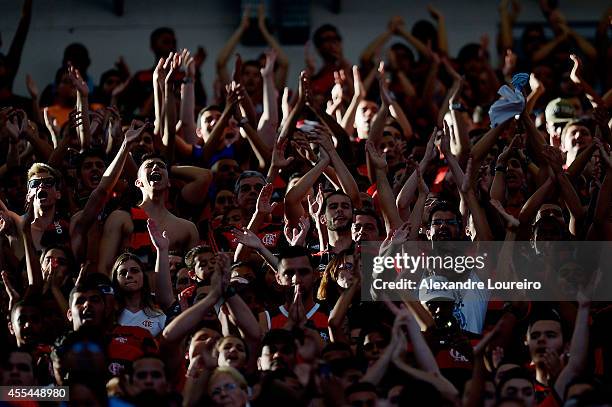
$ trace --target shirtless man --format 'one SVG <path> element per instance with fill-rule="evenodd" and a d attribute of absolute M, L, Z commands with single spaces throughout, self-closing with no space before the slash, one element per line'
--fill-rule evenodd
<path fill-rule="evenodd" d="M 170 241 L 170 250 L 181 250 L 185 252 L 198 243 L 198 231 L 192 222 L 174 215 L 165 207 L 165 203 L 170 185 L 167 165 L 161 158 L 150 156 L 145 158 L 140 166 L 135 184 L 142 192 L 142 201 L 137 207 L 131 208 L 129 212 L 122 210 L 116 210 L 110 214 L 104 226 L 103 236 L 100 242 L 99 258 L 100 258 L 98 271 L 105 274 L 109 273 L 116 256 L 121 250 L 129 247 L 147 264 L 152 264 L 155 260 L 153 248 L 149 239 L 146 224 L 147 218 L 152 218 L 161 230 L 166 230 Z"/>

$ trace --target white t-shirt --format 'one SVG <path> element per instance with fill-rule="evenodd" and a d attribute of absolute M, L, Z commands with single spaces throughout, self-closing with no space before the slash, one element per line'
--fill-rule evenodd
<path fill-rule="evenodd" d="M 472 290 L 452 290 L 455 297 L 455 305 L 453 314 L 459 322 L 460 326 L 463 330 L 477 334 L 481 334 L 482 332 L 486 315 L 488 302 L 490 295 L 487 289 L 481 290 L 476 289 Z M 472 271 L 469 277 L 472 281 L 480 282 L 481 280 L 476 273 Z"/>
<path fill-rule="evenodd" d="M 147 329 L 155 338 L 160 333 L 161 333 L 165 326 L 166 320 L 166 315 L 160 312 L 158 313 L 150 312 L 148 313 L 156 316 L 147 316 L 143 310 L 133 313 L 127 309 L 124 309 L 121 314 L 118 320 L 119 325 L 126 326 L 135 326 Z"/>

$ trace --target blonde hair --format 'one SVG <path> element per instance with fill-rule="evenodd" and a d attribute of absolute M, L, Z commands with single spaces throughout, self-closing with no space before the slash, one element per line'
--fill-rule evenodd
<path fill-rule="evenodd" d="M 54 177 L 57 183 L 60 179 L 59 172 L 47 164 L 43 163 L 37 163 L 32 164 L 28 171 L 27 176 L 28 182 L 34 175 L 43 174 L 48 174 Z"/>
<path fill-rule="evenodd" d="M 227 366 L 225 367 L 217 367 L 213 372 L 208 382 L 209 383 L 208 388 L 208 392 L 210 392 L 212 388 L 212 384 L 216 379 L 218 377 L 224 374 L 230 376 L 239 386 L 242 390 L 246 391 L 248 387 L 247 381 L 241 373 L 236 369 L 232 367 Z"/>

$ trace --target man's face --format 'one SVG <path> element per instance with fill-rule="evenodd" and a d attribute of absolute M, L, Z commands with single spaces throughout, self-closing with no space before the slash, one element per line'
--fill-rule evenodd
<path fill-rule="evenodd" d="M 524 183 L 525 179 L 524 172 L 522 168 L 521 163 L 518 159 L 513 157 L 508 160 L 507 170 L 506 177 L 506 183 L 507 187 L 511 190 L 516 190 L 522 187 Z"/>
<path fill-rule="evenodd" d="M 580 125 L 570 125 L 566 131 L 564 135 L 563 142 L 563 150 L 568 152 L 572 151 L 577 152 L 588 146 L 592 143 L 593 139 L 591 135 L 590 131 L 587 127 Z"/>
<path fill-rule="evenodd" d="M 138 174 L 138 178 L 135 185 L 142 190 L 158 191 L 167 189 L 169 185 L 168 173 L 166 164 L 160 159 L 157 158 L 148 159 L 141 164 Z"/>
<path fill-rule="evenodd" d="M 105 303 L 101 293 L 94 290 L 83 292 L 78 292 L 74 294 L 72 302 L 68 311 L 68 319 L 72 321 L 74 331 L 78 330 L 81 326 L 85 326 L 98 328 L 102 327 L 104 320 Z"/>
<path fill-rule="evenodd" d="M 238 192 L 236 200 L 239 207 L 244 209 L 248 213 L 253 213 L 256 207 L 257 199 L 261 190 L 264 186 L 264 180 L 259 177 L 249 177 L 241 180 L 238 190 Z"/>
<path fill-rule="evenodd" d="M 218 121 L 221 116 L 221 111 L 212 109 L 214 110 L 209 110 L 203 113 L 200 118 L 200 130 L 198 135 L 205 141 L 207 141 L 214 127 Z"/>
<path fill-rule="evenodd" d="M 205 252 L 197 255 L 194 260 L 194 267 L 195 277 L 200 281 L 204 281 L 211 276 L 215 269 L 216 259 L 213 252 Z"/>
<path fill-rule="evenodd" d="M 222 190 L 216 195 L 215 199 L 215 203 L 213 212 L 213 216 L 223 215 L 228 210 L 235 205 L 235 200 L 234 195 L 231 191 L 227 190 Z"/>
<path fill-rule="evenodd" d="M 458 240 L 460 233 L 460 226 L 455 214 L 451 211 L 446 211 L 440 210 L 435 212 L 432 216 L 431 224 L 427 234 L 429 239 L 433 241 L 447 241 Z"/>
<path fill-rule="evenodd" d="M 207 348 L 208 349 L 221 338 L 221 334 L 214 330 L 207 328 L 202 328 L 194 334 L 191 340 L 189 347 L 189 358 L 192 359 L 198 355 L 208 352 Z"/>
<path fill-rule="evenodd" d="M 561 325 L 558 321 L 550 320 L 539 320 L 532 325 L 528 331 L 527 336 L 527 343 L 532 361 L 537 365 L 544 363 L 545 357 L 552 352 L 560 357 L 564 347 Z"/>
<path fill-rule="evenodd" d="M 257 92 L 262 88 L 262 77 L 260 71 L 256 66 L 248 65 L 243 67 L 241 78 L 241 82 L 250 96 Z"/>
<path fill-rule="evenodd" d="M 357 110 L 355 118 L 355 126 L 359 138 L 363 139 L 367 138 L 369 133 L 371 124 L 374 117 L 378 110 L 377 105 L 373 102 L 364 100 L 360 102 Z"/>
<path fill-rule="evenodd" d="M 395 127 L 391 126 L 386 126 L 384 129 L 383 136 L 378 146 L 378 151 L 385 153 L 386 160 L 389 167 L 392 167 L 398 164 L 400 159 L 399 143 L 402 139 L 401 134 Z"/>
<path fill-rule="evenodd" d="M 299 289 L 303 299 L 305 299 L 307 295 L 311 295 L 314 282 L 315 279 L 313 270 L 309 260 L 305 255 L 300 257 L 288 258 L 283 259 L 279 264 L 277 280 L 281 286 L 291 286 L 295 289 Z"/>
<path fill-rule="evenodd" d="M 535 404 L 535 395 L 534 388 L 533 384 L 529 381 L 525 379 L 521 378 L 514 378 L 507 381 L 503 386 L 500 393 L 502 397 L 515 398 L 521 400 L 525 403 L 525 407 L 533 407 Z"/>
<path fill-rule="evenodd" d="M 294 348 L 288 344 L 278 343 L 270 344 L 263 347 L 258 363 L 261 371 L 273 371 L 281 368 L 293 370 L 296 361 L 296 357 Z"/>
<path fill-rule="evenodd" d="M 352 204 L 350 198 L 344 195 L 334 194 L 327 198 L 325 213 L 325 222 L 329 231 L 345 231 L 350 230 L 353 216 L 352 215 Z"/>
<path fill-rule="evenodd" d="M 364 337 L 363 348 L 365 356 L 368 361 L 373 361 L 377 360 L 384 351 L 388 344 L 385 340 L 383 336 L 378 332 L 371 332 Z"/>
<path fill-rule="evenodd" d="M 328 60 L 338 60 L 342 58 L 342 42 L 340 38 L 336 32 L 330 30 L 322 33 L 320 38 L 321 40 L 318 50 L 323 59 Z"/>
<path fill-rule="evenodd" d="M 177 42 L 174 34 L 170 33 L 165 33 L 160 35 L 152 45 L 152 49 L 158 59 L 159 58 L 163 57 L 165 58 L 172 52 L 176 51 Z"/>
<path fill-rule="evenodd" d="M 30 354 L 25 352 L 14 351 L 9 356 L 7 363 L 2 370 L 2 385 L 7 386 L 32 386 L 36 384 L 35 381 L 32 364 L 32 358 Z"/>
<path fill-rule="evenodd" d="M 42 264 L 41 265 L 44 279 L 48 278 L 51 274 L 63 281 L 68 272 L 68 260 L 65 254 L 62 250 L 56 249 L 51 249 L 46 252 L 42 260 Z"/>
<path fill-rule="evenodd" d="M 228 366 L 240 369 L 245 366 L 247 359 L 246 348 L 245 350 L 244 344 L 241 340 L 235 337 L 227 337 L 222 339 L 218 347 L 219 352 L 218 361 L 219 366 Z"/>
<path fill-rule="evenodd" d="M 34 205 L 43 208 L 52 207 L 61 196 L 59 190 L 58 192 L 55 178 L 47 173 L 39 173 L 33 175 L 28 182 L 28 194 L 34 196 Z"/>
<path fill-rule="evenodd" d="M 183 268 L 179 270 L 178 271 L 176 275 L 175 292 L 177 294 L 181 292 L 190 286 L 190 280 L 188 270 L 187 268 Z"/>
<path fill-rule="evenodd" d="M 214 181 L 216 186 L 221 189 L 232 189 L 240 173 L 240 168 L 238 164 L 235 160 L 229 159 L 221 159 L 214 164 L 211 169 L 214 177 Z"/>
<path fill-rule="evenodd" d="M 19 306 L 13 314 L 11 322 L 12 328 L 18 344 L 19 346 L 26 345 L 33 345 L 38 343 L 43 333 L 43 324 L 41 314 L 38 308 L 30 306 Z"/>
<path fill-rule="evenodd" d="M 92 190 L 96 188 L 99 184 L 102 176 L 106 168 L 104 161 L 98 157 L 86 157 L 81 166 L 81 180 L 83 187 L 87 190 Z"/>
<path fill-rule="evenodd" d="M 379 232 L 377 223 L 375 218 L 371 216 L 367 215 L 362 215 L 360 214 L 355 216 L 355 219 L 352 225 L 352 240 L 356 242 L 368 241 L 372 241 L 377 240 L 379 236 Z"/>
<path fill-rule="evenodd" d="M 134 394 L 138 394 L 146 390 L 151 390 L 160 395 L 165 395 L 168 391 L 168 386 L 164 369 L 164 365 L 161 360 L 154 358 L 143 358 L 134 362 L 133 367 L 132 385 L 134 390 Z"/>
<path fill-rule="evenodd" d="M 562 240 L 564 230 L 566 226 L 550 216 L 539 221 L 534 228 L 533 234 L 533 238 L 535 245 L 536 252 L 543 253 L 553 248 L 549 244 L 540 242 L 553 242 Z"/>
<path fill-rule="evenodd" d="M 349 406 L 354 407 L 376 407 L 378 397 L 377 397 L 376 393 L 368 391 L 361 391 L 359 392 L 355 392 L 349 395 L 347 401 Z"/>

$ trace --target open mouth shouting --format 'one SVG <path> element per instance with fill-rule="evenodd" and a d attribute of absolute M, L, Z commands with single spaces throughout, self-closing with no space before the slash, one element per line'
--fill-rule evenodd
<path fill-rule="evenodd" d="M 36 196 L 38 200 L 43 201 L 48 199 L 49 195 L 48 191 L 42 189 L 37 192 Z"/>
<path fill-rule="evenodd" d="M 161 172 L 157 171 L 154 171 L 149 174 L 148 179 L 151 184 L 158 183 L 160 183 L 161 182 L 163 177 L 162 176 Z"/>

